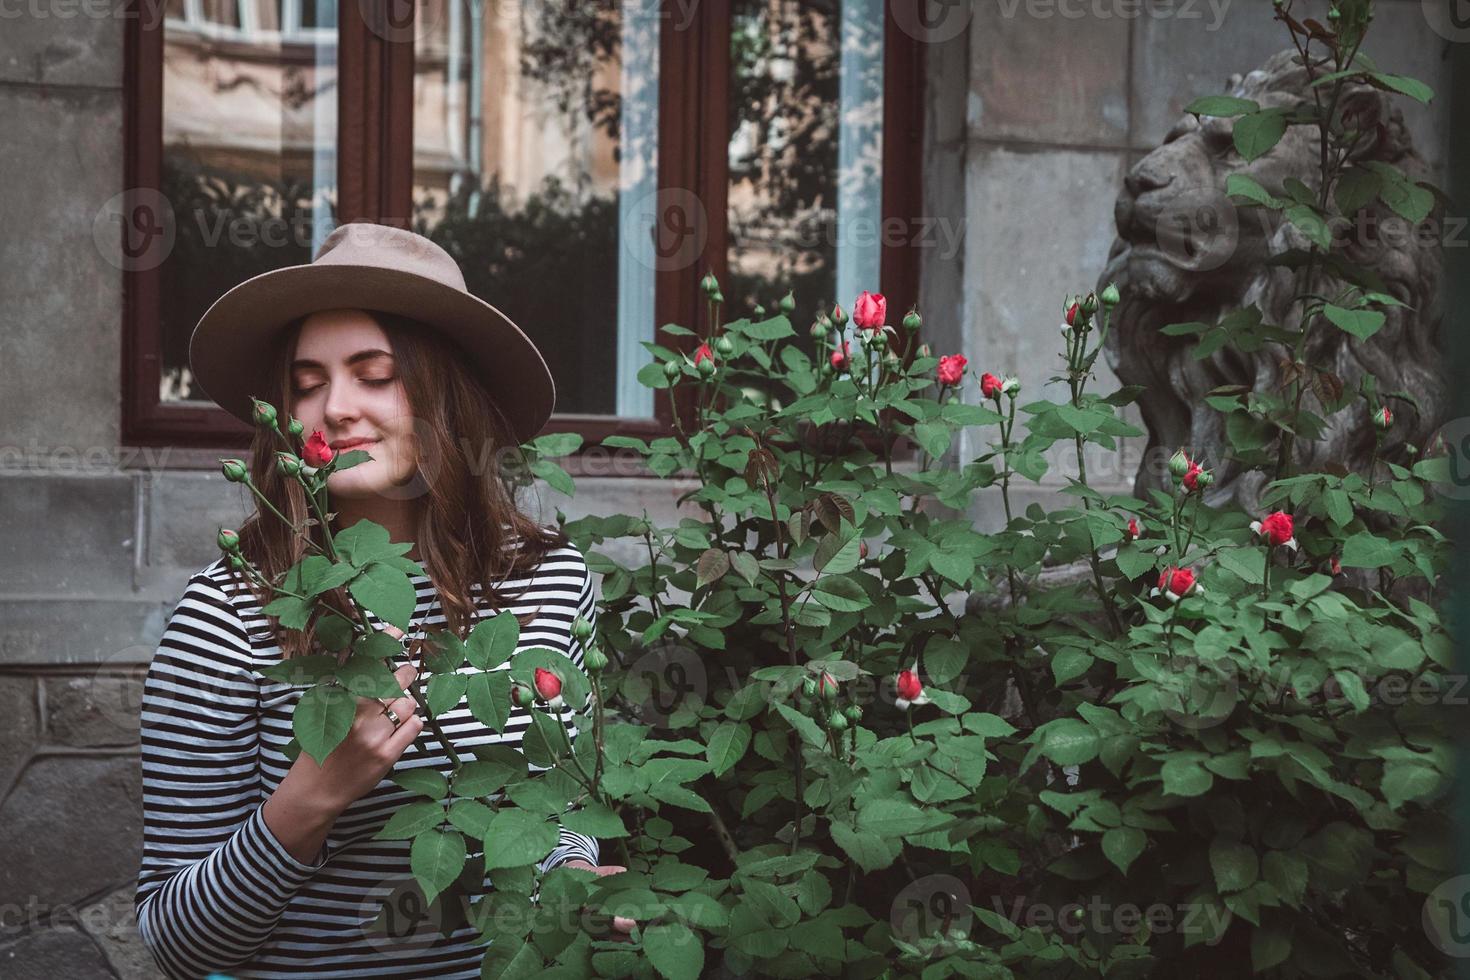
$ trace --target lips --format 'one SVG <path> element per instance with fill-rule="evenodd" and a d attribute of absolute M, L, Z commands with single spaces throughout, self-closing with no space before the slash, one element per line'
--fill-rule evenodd
<path fill-rule="evenodd" d="M 353 439 L 334 441 L 329 444 L 333 450 L 345 450 L 376 443 L 379 440 L 367 438 L 358 438 Z"/>

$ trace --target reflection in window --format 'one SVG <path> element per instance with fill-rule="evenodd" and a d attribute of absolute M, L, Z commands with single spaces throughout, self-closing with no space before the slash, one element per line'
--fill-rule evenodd
<path fill-rule="evenodd" d="M 205 398 L 192 384 L 186 349 L 193 327 L 210 304 L 236 284 L 268 270 L 307 262 L 334 225 L 337 121 L 336 0 L 170 0 L 164 25 L 163 140 L 160 191 L 172 209 L 175 240 L 160 268 L 162 367 L 160 398 L 164 402 Z"/>
<path fill-rule="evenodd" d="M 636 371 L 651 359 L 640 343 L 654 341 L 654 263 L 638 243 L 650 234 L 656 171 L 659 15 L 657 5 L 641 0 L 538 0 L 421 0 L 415 54 L 414 127 L 414 228 L 447 248 L 462 264 L 470 290 L 511 317 L 542 350 L 558 386 L 557 412 L 652 417 L 654 392 L 636 382 Z"/>
<path fill-rule="evenodd" d="M 802 342 L 816 313 L 839 301 L 847 310 L 860 290 L 879 290 L 882 168 L 883 6 L 881 0 L 735 0 L 732 11 L 729 164 L 729 286 L 725 291 L 732 316 L 748 312 L 744 304 L 760 303 L 768 312 L 788 289 L 794 289 L 797 306 L 792 318 Z"/>

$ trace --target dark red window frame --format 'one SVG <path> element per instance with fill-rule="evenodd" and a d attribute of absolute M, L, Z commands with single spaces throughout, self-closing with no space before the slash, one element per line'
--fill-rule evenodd
<path fill-rule="evenodd" d="M 728 116 L 730 0 L 702 0 L 688 23 L 678 28 L 680 9 L 668 2 L 661 33 L 659 188 L 692 190 L 704 207 L 704 245 L 698 260 L 685 268 L 660 270 L 655 275 L 655 323 L 649 325 L 649 339 L 693 352 L 695 340 L 655 334 L 661 323 L 699 323 L 698 279 L 707 271 L 725 275 L 728 164 L 725 137 Z M 411 211 L 412 141 L 401 136 L 412 131 L 413 41 L 388 41 L 396 32 L 364 23 L 361 3 L 341 0 L 339 8 L 338 101 L 340 220 L 373 220 L 406 228 Z M 249 428 L 222 410 L 161 402 L 160 272 L 154 269 L 125 272 L 122 377 L 122 439 L 128 445 L 237 450 L 249 445 Z M 886 4 L 882 217 L 917 220 L 922 206 L 923 45 L 898 25 Z M 162 159 L 163 25 L 140 15 L 142 0 L 130 0 L 125 46 L 125 186 L 131 193 L 158 189 Z M 674 432 L 668 398 L 660 391 L 653 420 L 577 414 L 554 414 L 545 431 L 583 434 L 585 449 L 614 434 L 649 438 Z M 880 257 L 881 285 L 892 310 L 903 312 L 918 301 L 919 253 L 915 247 L 884 241 Z M 693 392 L 687 389 L 675 398 L 684 424 L 693 423 Z M 368 6 L 375 16 L 387 17 L 394 4 Z M 214 465 L 214 455 L 199 454 L 200 465 Z"/>

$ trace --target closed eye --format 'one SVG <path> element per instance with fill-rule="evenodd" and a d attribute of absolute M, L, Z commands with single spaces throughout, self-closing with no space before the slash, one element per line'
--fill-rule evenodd
<path fill-rule="evenodd" d="M 392 383 L 394 379 L 359 379 L 365 384 L 374 387 L 381 387 Z M 296 388 L 294 393 L 299 396 L 312 392 L 324 386 L 319 384 L 306 388 Z"/>

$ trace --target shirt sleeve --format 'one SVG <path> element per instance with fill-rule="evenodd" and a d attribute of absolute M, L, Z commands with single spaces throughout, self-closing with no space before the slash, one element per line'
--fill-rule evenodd
<path fill-rule="evenodd" d="M 598 839 L 561 827 L 559 844 L 539 865 L 543 872 L 572 859 L 583 859 L 594 865 L 599 864 L 600 847 Z M 575 614 L 580 616 L 596 628 L 597 610 L 592 573 L 583 560 L 583 565 L 586 575 L 579 596 Z M 573 637 L 570 641 L 569 656 L 573 663 L 585 673 L 585 645 Z M 574 738 L 577 731 L 577 717 L 573 715 L 569 724 L 569 734 Z"/>
<path fill-rule="evenodd" d="M 251 668 L 251 647 L 243 625 L 224 592 L 202 573 L 193 577 L 170 618 L 145 677 L 140 720 L 144 842 L 135 901 L 139 933 L 162 971 L 170 978 L 199 977 L 247 962 L 274 931 L 294 893 L 325 863 L 325 844 L 312 865 L 299 862 L 270 831 L 261 814 L 262 790 L 257 765 L 258 690 Z"/>

